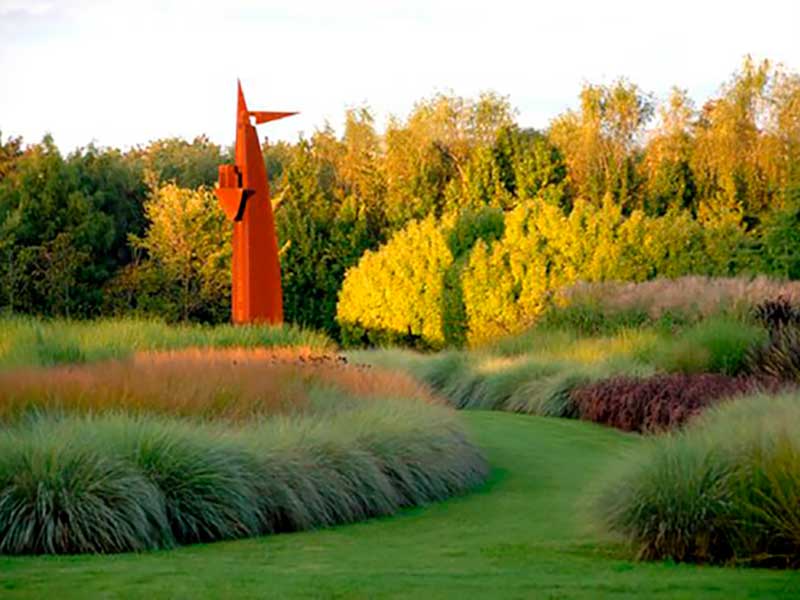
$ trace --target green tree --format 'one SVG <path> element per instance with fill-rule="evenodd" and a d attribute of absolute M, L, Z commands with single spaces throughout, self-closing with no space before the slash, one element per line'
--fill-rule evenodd
<path fill-rule="evenodd" d="M 160 182 L 172 182 L 181 187 L 193 189 L 203 185 L 210 186 L 218 179 L 218 165 L 229 160 L 228 153 L 223 151 L 219 145 L 212 143 L 205 135 L 195 137 L 191 142 L 178 138 L 169 138 L 153 141 L 143 148 L 132 150 L 131 155 L 142 160 L 148 171 L 154 173 Z"/>
<path fill-rule="evenodd" d="M 314 143 L 302 142 L 297 145 L 287 166 L 282 184 L 280 206 L 276 212 L 276 222 L 280 240 L 286 249 L 281 258 L 285 317 L 288 321 L 325 330 L 334 336 L 338 335 L 338 325 L 335 319 L 337 298 L 346 270 L 357 262 L 365 250 L 376 247 L 385 237 L 381 202 L 370 194 L 375 188 L 369 146 L 364 147 L 365 140 L 357 138 L 356 133 L 364 134 L 369 139 L 369 132 L 348 130 L 342 143 L 328 131 L 314 137 Z M 359 154 L 364 170 L 338 172 L 334 165 L 349 154 Z M 317 145 L 327 145 L 325 151 L 317 151 Z"/>
<path fill-rule="evenodd" d="M 141 311 L 159 314 L 171 320 L 185 321 L 190 319 L 217 322 L 227 319 L 230 311 L 230 273 L 232 229 L 212 192 L 203 186 L 193 191 L 168 183 L 153 187 L 144 207 L 148 225 L 143 236 L 132 235 L 129 240 L 133 248 L 143 253 L 143 259 L 133 267 L 139 272 L 130 279 L 140 286 L 136 291 L 138 307 Z"/>

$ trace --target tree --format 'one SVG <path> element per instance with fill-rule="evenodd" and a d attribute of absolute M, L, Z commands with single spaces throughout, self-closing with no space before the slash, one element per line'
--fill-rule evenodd
<path fill-rule="evenodd" d="M 638 156 L 637 151 L 642 140 L 643 130 L 653 115 L 654 108 L 652 99 L 635 85 L 621 78 L 610 86 L 586 85 L 580 93 L 580 111 L 569 111 L 552 122 L 549 135 L 564 157 L 573 194 L 599 205 L 606 194 L 610 194 L 627 209 L 633 208 L 634 200 L 640 183 L 636 175 Z"/>
<path fill-rule="evenodd" d="M 140 271 L 134 280 L 141 286 L 137 291 L 137 306 L 145 312 L 153 312 L 174 320 L 185 321 L 191 319 L 215 322 L 227 320 L 230 309 L 230 270 L 232 229 L 212 192 L 204 187 L 192 190 L 169 183 L 153 186 L 144 207 L 148 225 L 143 237 L 132 235 L 129 240 L 134 249 L 144 253 L 144 259 L 135 267 Z"/>
<path fill-rule="evenodd" d="M 748 56 L 741 69 L 723 88 L 720 96 L 707 102 L 703 108 L 696 129 L 696 141 L 692 159 L 692 169 L 700 199 L 715 199 L 733 209 L 740 207 L 749 215 L 756 215 L 769 206 L 775 190 L 770 186 L 759 157 L 762 133 L 761 127 L 766 115 L 770 65 L 767 60 L 757 64 Z"/>
<path fill-rule="evenodd" d="M 346 154 L 348 143 L 341 144 L 331 135 L 325 133 L 325 143 L 330 144 L 325 152 L 317 152 L 310 142 L 302 142 L 297 145 L 285 170 L 285 178 L 282 186 L 280 207 L 276 212 L 276 221 L 280 242 L 286 249 L 281 258 L 285 317 L 287 321 L 324 330 L 337 336 L 339 328 L 335 319 L 337 298 L 347 269 L 356 264 L 365 250 L 377 247 L 384 239 L 382 207 L 371 198 L 362 196 L 369 188 L 368 181 L 356 181 L 362 173 L 358 173 L 343 181 L 336 178 L 332 161 L 339 160 L 338 152 Z M 314 139 L 320 144 L 321 135 Z"/>
<path fill-rule="evenodd" d="M 484 93 L 475 101 L 455 96 L 439 95 L 418 103 L 406 121 L 391 119 L 385 135 L 386 152 L 385 161 L 387 192 L 386 204 L 387 217 L 392 228 L 397 229 L 412 219 L 419 219 L 431 214 L 438 217 L 448 210 L 472 204 L 470 198 L 460 192 L 469 188 L 469 166 L 475 153 L 492 147 L 501 131 L 513 125 L 513 113 L 507 99 L 490 93 Z M 448 195 L 447 190 L 452 185 L 456 186 Z"/>
<path fill-rule="evenodd" d="M 172 182 L 181 187 L 193 189 L 203 185 L 209 186 L 214 184 L 218 176 L 218 165 L 228 160 L 228 153 L 223 151 L 219 145 L 212 143 L 205 135 L 194 137 L 192 142 L 177 138 L 170 138 L 153 141 L 144 148 L 137 148 L 131 152 L 132 156 L 141 159 L 148 171 L 154 173 L 160 182 Z"/>
<path fill-rule="evenodd" d="M 659 108 L 659 125 L 652 133 L 645 149 L 643 165 L 645 182 L 643 207 L 648 214 L 663 215 L 671 208 L 684 208 L 696 210 L 696 188 L 691 167 L 694 141 L 692 131 L 696 117 L 696 113 L 692 102 L 685 91 L 674 87 L 667 102 Z"/>

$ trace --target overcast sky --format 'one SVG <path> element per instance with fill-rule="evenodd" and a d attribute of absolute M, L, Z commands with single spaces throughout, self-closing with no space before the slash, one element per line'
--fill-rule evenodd
<path fill-rule="evenodd" d="M 523 126 L 545 127 L 555 115 L 574 105 L 582 82 L 601 83 L 625 76 L 657 96 L 664 96 L 673 85 L 684 87 L 699 104 L 737 69 L 745 53 L 783 63 L 792 70 L 800 70 L 800 0 L 549 1 L 544 2 L 404 0 L 267 1 L 225 0 L 102 1 L 91 0 L 0 0 L 0 132 L 36 142 L 48 131 L 64 151 L 90 143 L 127 147 L 170 135 L 191 138 L 203 132 L 219 143 L 229 144 L 234 137 L 235 81 L 240 76 L 251 109 L 302 111 L 301 115 L 258 128 L 272 139 L 295 139 L 299 133 L 310 134 L 327 121 L 339 128 L 345 108 L 370 105 L 382 126 L 388 113 L 406 117 L 415 101 L 443 90 L 470 97 L 488 89 L 509 96 Z"/>

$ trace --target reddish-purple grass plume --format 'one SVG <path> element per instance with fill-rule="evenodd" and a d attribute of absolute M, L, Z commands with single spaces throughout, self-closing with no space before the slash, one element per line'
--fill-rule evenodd
<path fill-rule="evenodd" d="M 572 389 L 571 396 L 580 419 L 588 420 L 633 432 L 651 432 L 673 429 L 681 426 L 705 408 L 723 399 L 745 394 L 761 389 L 775 389 L 781 386 L 776 380 L 735 377 L 719 374 L 662 374 L 644 378 L 621 376 L 595 382 Z"/>

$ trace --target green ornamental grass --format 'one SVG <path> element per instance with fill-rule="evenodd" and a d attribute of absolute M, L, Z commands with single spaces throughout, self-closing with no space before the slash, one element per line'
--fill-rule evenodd
<path fill-rule="evenodd" d="M 306 416 L 272 417 L 238 427 L 158 416 L 130 416 L 126 414 L 35 416 L 0 431 L 0 550 L 7 554 L 124 552 L 327 526 L 391 514 L 403 507 L 424 504 L 467 491 L 484 480 L 489 470 L 481 452 L 469 441 L 449 409 L 410 400 L 378 399 Z"/>
<path fill-rule="evenodd" d="M 683 432 L 652 439 L 646 452 L 627 457 L 616 477 L 607 479 L 605 490 L 596 501 L 597 513 L 604 526 L 631 543 L 641 558 L 718 563 L 754 564 L 797 567 L 800 563 L 800 439 L 796 426 L 800 416 L 800 398 L 796 393 L 775 397 L 760 395 L 729 402 L 709 410 Z"/>

